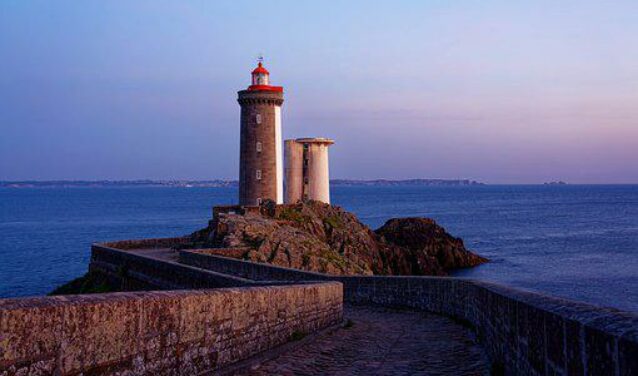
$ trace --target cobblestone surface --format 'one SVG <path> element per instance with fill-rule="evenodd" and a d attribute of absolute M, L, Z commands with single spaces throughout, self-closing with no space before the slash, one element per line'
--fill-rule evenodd
<path fill-rule="evenodd" d="M 345 320 L 351 320 L 352 326 L 338 329 L 320 336 L 311 342 L 307 342 L 287 353 L 235 374 L 249 376 L 268 375 L 489 375 L 489 366 L 483 350 L 475 341 L 469 330 L 447 318 L 418 311 L 393 309 L 371 306 L 345 306 Z"/>

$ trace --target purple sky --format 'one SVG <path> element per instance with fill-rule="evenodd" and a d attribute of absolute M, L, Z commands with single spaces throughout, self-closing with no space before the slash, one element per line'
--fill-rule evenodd
<path fill-rule="evenodd" d="M 263 53 L 273 84 L 285 87 L 283 118 L 284 137 L 321 136 L 337 139 L 331 150 L 331 175 L 335 178 L 469 178 L 491 183 L 538 183 L 561 179 L 573 183 L 638 183 L 638 1 L 394 1 L 382 2 L 216 1 L 162 2 L 150 1 L 1 1 L 0 6 L 0 180 L 48 179 L 192 179 L 234 178 L 238 177 L 239 115 L 236 91 L 247 87 L 257 54 Z"/>

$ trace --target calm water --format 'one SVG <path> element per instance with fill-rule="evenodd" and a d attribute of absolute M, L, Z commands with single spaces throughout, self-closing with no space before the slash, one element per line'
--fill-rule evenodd
<path fill-rule="evenodd" d="M 494 281 L 606 306 L 638 311 L 638 186 L 478 186 L 474 187 L 336 187 L 333 191 L 333 202 L 356 213 L 362 221 L 376 228 L 389 218 L 403 216 L 425 216 L 434 218 L 451 233 L 464 239 L 468 247 L 491 259 L 492 263 L 458 273 L 463 276 Z M 132 238 L 177 236 L 204 227 L 211 214 L 211 205 L 232 203 L 236 195 L 235 189 L 217 188 L 78 188 L 56 189 L 5 189 L 0 189 L 0 297 L 7 297 L 45 294 L 56 286 L 84 273 L 90 259 L 90 242 Z"/>

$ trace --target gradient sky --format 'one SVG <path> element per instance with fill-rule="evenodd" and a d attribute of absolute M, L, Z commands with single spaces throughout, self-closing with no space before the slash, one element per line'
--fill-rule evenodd
<path fill-rule="evenodd" d="M 331 175 L 335 178 L 469 178 L 491 183 L 535 183 L 561 179 L 573 183 L 638 183 L 638 1 L 332 1 L 39 1 L 0 1 L 0 180 L 48 179 L 187 179 L 238 178 L 239 110 L 235 93 L 248 85 L 257 54 L 263 53 L 273 83 L 285 87 L 283 115 L 284 137 L 321 136 L 337 139 L 331 150 Z"/>

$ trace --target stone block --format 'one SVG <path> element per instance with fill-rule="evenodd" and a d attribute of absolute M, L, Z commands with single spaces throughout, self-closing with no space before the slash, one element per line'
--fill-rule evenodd
<path fill-rule="evenodd" d="M 139 331 L 140 303 L 136 294 L 122 293 L 102 294 L 89 297 L 69 297 L 69 304 L 62 306 L 63 322 L 63 329 L 58 342 L 60 346 L 60 361 L 62 373 L 72 373 L 99 367 L 105 364 L 116 364 L 123 359 L 131 357 L 140 350 L 139 345 Z"/>
<path fill-rule="evenodd" d="M 64 301 L 64 298 L 51 299 L 44 302 L 36 298 L 27 298 L 25 299 L 6 299 L 0 307 L 0 370 L 4 369 L 2 364 L 11 360 L 18 362 L 27 362 L 31 359 L 40 359 L 44 362 L 55 359 L 59 345 L 59 340 L 62 330 L 63 314 L 57 306 L 57 301 Z"/>

